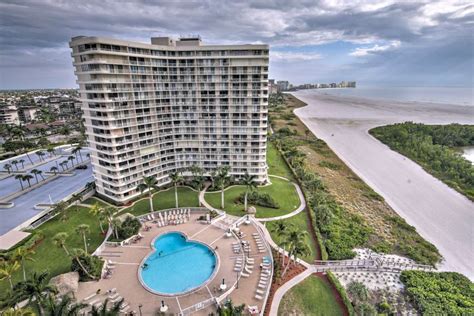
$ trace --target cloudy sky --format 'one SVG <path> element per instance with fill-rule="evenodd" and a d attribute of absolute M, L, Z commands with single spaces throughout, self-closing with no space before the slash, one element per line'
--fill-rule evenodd
<path fill-rule="evenodd" d="M 277 79 L 287 79 L 294 83 L 356 80 L 362 85 L 473 86 L 474 44 L 474 6 L 472 2 L 460 0 L 430 1 L 302 0 L 216 1 L 166 0 L 0 0 L 0 89 L 33 88 L 76 87 L 68 43 L 71 37 L 79 35 L 99 35 L 148 42 L 151 36 L 198 34 L 208 43 L 267 43 L 271 45 L 270 76 Z"/>

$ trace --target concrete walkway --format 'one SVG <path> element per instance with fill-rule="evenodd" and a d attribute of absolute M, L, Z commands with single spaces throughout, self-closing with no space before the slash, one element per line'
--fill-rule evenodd
<path fill-rule="evenodd" d="M 314 271 L 312 267 L 310 267 L 303 272 L 299 274 L 284 284 L 279 288 L 278 288 L 273 297 L 271 306 L 270 307 L 269 315 L 271 316 L 278 315 L 278 309 L 281 301 L 284 295 L 292 288 L 304 280 L 311 275 Z"/>

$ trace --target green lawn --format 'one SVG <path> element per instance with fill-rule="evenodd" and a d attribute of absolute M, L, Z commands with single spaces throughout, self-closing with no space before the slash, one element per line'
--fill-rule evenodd
<path fill-rule="evenodd" d="M 294 287 L 288 292 L 284 296 L 279 306 L 278 315 L 286 315 L 325 316 L 336 316 L 343 315 L 343 312 L 337 302 L 332 292 L 329 284 L 317 276 L 310 276 L 299 284 Z"/>
<path fill-rule="evenodd" d="M 155 210 L 159 210 L 171 208 L 175 208 L 175 197 L 174 188 L 170 188 L 169 190 L 163 191 L 158 192 L 153 195 L 153 205 Z M 199 207 L 198 192 L 194 191 L 187 187 L 178 187 L 178 199 L 180 207 Z M 127 212 L 137 216 L 151 212 L 150 211 L 149 199 L 145 198 L 135 203 L 132 207 L 122 210 L 121 213 Z"/>
<path fill-rule="evenodd" d="M 102 243 L 104 236 L 101 234 L 97 218 L 90 214 L 88 208 L 77 206 L 73 206 L 65 210 L 65 214 L 67 214 L 67 220 L 61 220 L 62 214 L 45 223 L 31 233 L 42 233 L 45 237 L 43 241 L 34 248 L 35 254 L 31 255 L 35 261 L 27 261 L 25 265 L 26 266 L 27 276 L 35 271 L 42 272 L 46 270 L 50 272 L 50 277 L 70 271 L 71 261 L 66 255 L 64 251 L 55 246 L 52 239 L 58 232 L 66 232 L 69 236 L 66 242 L 66 247 L 70 250 L 74 248 L 83 248 L 83 241 L 81 236 L 75 232 L 75 228 L 81 224 L 86 224 L 90 226 L 90 233 L 88 237 L 88 248 L 89 252 L 93 251 Z M 0 293 L 9 288 L 8 281 L 5 280 L 0 282 Z M 13 279 L 14 283 L 22 279 L 21 268 L 15 274 Z"/>
<path fill-rule="evenodd" d="M 293 181 L 294 181 L 294 177 L 291 171 L 279 152 L 273 143 L 268 142 L 267 149 L 267 163 L 269 168 L 268 171 L 269 174 L 274 175 L 282 176 Z"/>
<path fill-rule="evenodd" d="M 106 207 L 110 205 L 108 204 L 102 200 L 96 197 L 91 197 L 81 202 L 81 204 L 92 205 L 98 203 L 98 205 L 102 207 Z"/>
<path fill-rule="evenodd" d="M 287 225 L 292 226 L 295 230 L 300 231 L 307 231 L 308 233 L 305 239 L 308 246 L 310 250 L 310 252 L 307 256 L 303 256 L 301 259 L 305 260 L 306 262 L 311 263 L 317 258 L 317 247 L 315 243 L 311 237 L 310 237 L 308 224 L 307 219 L 307 215 L 305 211 L 304 211 L 294 216 L 287 219 L 281 220 Z M 273 240 L 276 244 L 280 244 L 280 236 L 272 232 L 272 229 L 279 221 L 266 222 L 266 227 L 270 233 Z"/>
<path fill-rule="evenodd" d="M 272 196 L 275 201 L 279 204 L 279 208 L 277 209 L 256 206 L 257 212 L 255 217 L 263 218 L 283 215 L 294 211 L 300 204 L 299 198 L 295 188 L 292 183 L 282 179 L 272 177 L 271 180 L 272 184 L 267 186 L 258 187 L 257 190 L 260 193 L 266 193 Z M 225 211 L 232 215 L 241 216 L 245 215 L 243 204 L 235 204 L 235 201 L 239 195 L 245 191 L 245 186 L 234 186 L 225 191 Z M 206 201 L 212 206 L 216 208 L 221 208 L 221 192 L 211 192 L 205 194 Z"/>

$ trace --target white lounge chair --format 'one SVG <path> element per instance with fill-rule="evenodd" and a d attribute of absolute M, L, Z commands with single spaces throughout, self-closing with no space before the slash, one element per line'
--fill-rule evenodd
<path fill-rule="evenodd" d="M 262 300 L 263 298 L 263 297 L 257 294 L 256 296 L 255 294 L 255 298 L 259 300 Z"/>

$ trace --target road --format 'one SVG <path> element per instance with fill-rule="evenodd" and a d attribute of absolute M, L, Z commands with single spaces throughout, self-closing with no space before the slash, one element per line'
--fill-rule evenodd
<path fill-rule="evenodd" d="M 474 203 L 429 174 L 414 162 L 395 152 L 368 134 L 368 130 L 374 127 L 398 122 L 411 121 L 432 124 L 462 123 L 467 124 L 474 124 L 474 107 L 415 103 L 403 103 L 321 95 L 309 90 L 293 93 L 297 97 L 309 105 L 294 111 L 318 138 L 322 138 L 339 157 L 358 175 L 377 192 L 382 195 L 391 207 L 410 224 L 416 227 L 422 236 L 437 246 L 444 258 L 439 269 L 460 272 L 474 280 L 474 272 L 471 265 L 474 260 Z"/>

